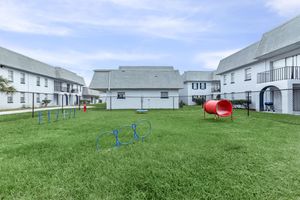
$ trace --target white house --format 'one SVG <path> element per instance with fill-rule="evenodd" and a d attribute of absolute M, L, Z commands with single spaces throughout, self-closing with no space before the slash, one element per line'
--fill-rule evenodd
<path fill-rule="evenodd" d="M 219 77 L 214 73 L 216 72 L 208 71 L 187 71 L 182 75 L 184 86 L 184 88 L 179 91 L 180 97 L 180 101 L 182 101 L 186 104 L 189 105 L 193 105 L 196 103 L 194 102 L 196 98 L 202 98 L 206 100 L 219 98 L 220 92 L 220 82 Z"/>
<path fill-rule="evenodd" d="M 262 36 L 261 40 L 222 60 L 221 60 L 217 70 L 217 74 L 221 75 L 221 82 L 223 98 L 230 98 L 246 99 L 247 93 L 241 93 L 239 92 L 251 91 L 250 96 L 252 102 L 251 106 L 258 111 L 262 111 L 266 110 L 265 102 L 270 102 L 274 104 L 275 112 L 292 114 L 296 114 L 300 112 L 300 36 L 300 15 L 284 24 L 266 33 Z"/>
<path fill-rule="evenodd" d="M 48 106 L 71 105 L 77 105 L 82 94 L 82 88 L 85 84 L 83 78 L 72 72 L 62 68 L 52 66 L 17 53 L 0 47 L 0 76 L 8 79 L 13 87 L 16 88 L 17 92 L 13 94 L 0 93 L 0 109 L 13 109 L 31 107 L 33 104 L 36 108 L 42 106 L 42 101 L 45 99 L 52 101 Z"/>
<path fill-rule="evenodd" d="M 179 109 L 179 89 L 183 88 L 181 77 L 178 70 L 176 70 L 172 67 L 120 67 L 116 70 L 95 70 L 90 86 L 90 88 L 101 91 L 106 92 L 107 98 L 107 109 Z"/>

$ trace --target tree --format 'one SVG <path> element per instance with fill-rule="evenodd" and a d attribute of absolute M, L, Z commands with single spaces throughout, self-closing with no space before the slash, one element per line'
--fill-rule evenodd
<path fill-rule="evenodd" d="M 9 85 L 9 80 L 6 79 L 1 76 L 0 77 L 0 93 L 12 93 L 16 92 L 16 89 L 12 86 Z"/>

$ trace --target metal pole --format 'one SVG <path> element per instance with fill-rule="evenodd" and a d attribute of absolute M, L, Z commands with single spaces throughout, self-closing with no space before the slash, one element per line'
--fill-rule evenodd
<path fill-rule="evenodd" d="M 34 118 L 34 93 L 32 93 L 32 118 Z"/>
<path fill-rule="evenodd" d="M 63 113 L 63 109 L 64 99 L 63 101 L 64 95 L 62 95 L 62 111 Z"/>
<path fill-rule="evenodd" d="M 173 95 L 173 110 L 175 110 L 175 98 L 174 100 L 175 97 Z"/>
<path fill-rule="evenodd" d="M 81 106 L 80 103 L 80 96 L 78 96 L 78 98 L 79 110 L 82 108 L 79 106 Z"/>
<path fill-rule="evenodd" d="M 112 110 L 112 97 L 110 93 L 110 110 Z"/>
<path fill-rule="evenodd" d="M 248 92 L 247 97 L 247 114 L 248 118 L 250 114 L 249 112 L 250 108 L 249 109 L 250 105 L 250 92 Z"/>

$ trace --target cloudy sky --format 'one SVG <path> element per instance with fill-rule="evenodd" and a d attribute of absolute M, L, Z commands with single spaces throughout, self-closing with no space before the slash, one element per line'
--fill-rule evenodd
<path fill-rule="evenodd" d="M 216 69 L 220 59 L 227 56 L 244 47 L 259 40 L 263 33 L 281 24 L 299 14 L 300 6 L 300 0 L 220 0 L 216 1 L 208 0 L 42 0 L 0 0 L 0 46 L 10 49 L 52 65 L 65 67 L 85 77 L 88 85 L 93 73 L 92 69 L 109 68 L 115 68 L 121 65 L 170 65 L 181 71 L 188 70 L 209 70 Z"/>

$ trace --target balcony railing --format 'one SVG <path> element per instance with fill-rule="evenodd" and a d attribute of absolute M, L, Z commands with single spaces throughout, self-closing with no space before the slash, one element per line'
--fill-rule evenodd
<path fill-rule="evenodd" d="M 78 93 L 78 89 L 71 89 L 71 93 Z"/>
<path fill-rule="evenodd" d="M 257 83 L 264 83 L 276 81 L 285 80 L 300 80 L 300 67 L 298 66 L 286 66 L 288 67 L 284 67 L 276 69 L 263 72 L 257 74 Z"/>
<path fill-rule="evenodd" d="M 220 88 L 212 88 L 211 91 L 213 93 L 221 92 Z"/>

